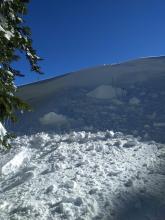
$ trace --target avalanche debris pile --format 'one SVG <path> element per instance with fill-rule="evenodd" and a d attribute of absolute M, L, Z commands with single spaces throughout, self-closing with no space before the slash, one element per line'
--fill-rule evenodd
<path fill-rule="evenodd" d="M 152 141 L 148 142 L 143 142 L 140 137 L 135 138 L 131 135 L 125 135 L 120 132 L 105 131 L 95 133 L 82 131 L 80 132 L 71 132 L 67 134 L 59 135 L 52 133 L 38 133 L 34 135 L 19 137 L 12 142 L 13 149 L 7 153 L 1 151 L 1 161 L 0 165 L 1 169 L 0 186 L 0 213 L 2 220 L 27 220 L 31 219 L 42 220 L 60 220 L 64 219 L 75 220 L 107 219 L 116 220 L 137 220 L 142 219 L 159 220 L 163 220 L 165 215 L 165 193 L 164 189 L 165 183 L 165 146 Z"/>

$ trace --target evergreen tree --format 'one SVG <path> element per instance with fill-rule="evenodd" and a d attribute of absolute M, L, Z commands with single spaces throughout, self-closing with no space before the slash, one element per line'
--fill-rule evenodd
<path fill-rule="evenodd" d="M 11 63 L 20 59 L 18 52 L 20 52 L 24 54 L 29 62 L 31 67 L 31 70 L 36 72 L 41 73 L 40 68 L 38 65 L 38 61 L 42 59 L 36 55 L 36 51 L 33 49 L 30 28 L 25 25 L 24 16 L 27 12 L 27 7 L 30 0 L 0 0 L 0 122 L 2 125 L 7 118 L 14 122 L 16 121 L 16 111 L 28 110 L 29 108 L 28 104 L 27 104 L 18 97 L 17 98 L 16 93 L 17 89 L 14 83 L 15 77 L 24 75 L 20 71 L 13 68 Z M 4 139 L 0 138 L 0 142 L 4 145 L 6 141 L 7 135 Z"/>

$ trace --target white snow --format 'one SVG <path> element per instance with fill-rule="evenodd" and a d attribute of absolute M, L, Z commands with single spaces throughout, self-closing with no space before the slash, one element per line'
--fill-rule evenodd
<path fill-rule="evenodd" d="M 161 176 L 161 181 L 159 177 L 161 157 L 165 149 L 163 145 L 160 149 L 158 143 L 144 143 L 132 136 L 125 136 L 121 133 L 115 133 L 111 131 L 93 133 L 84 132 L 74 132 L 63 135 L 40 133 L 35 135 L 18 137 L 13 143 L 13 159 L 3 165 L 2 170 L 3 175 L 0 181 L 1 187 L 0 206 L 1 218 L 6 220 L 13 219 L 25 220 L 32 219 L 41 220 L 54 219 L 58 220 L 67 219 L 73 220 L 80 219 L 113 219 L 111 220 L 121 219 L 125 208 L 126 202 L 130 203 L 131 208 L 135 209 L 131 219 L 142 219 L 142 214 L 144 211 L 146 216 L 150 216 L 153 211 L 150 202 L 134 197 L 138 194 L 142 196 L 146 194 L 154 200 L 165 197 L 164 189 L 161 184 L 165 177 Z M 29 147 L 24 151 L 17 152 L 20 146 L 25 144 Z M 157 212 L 151 220 L 158 219 L 159 214 Z M 5 154 L 2 156 L 7 159 L 9 155 Z M 26 162 L 27 155 L 31 155 Z M 133 197 L 135 202 L 130 202 Z M 146 205 L 150 206 L 146 211 Z"/>
<path fill-rule="evenodd" d="M 134 97 L 129 100 L 129 104 L 134 105 L 139 105 L 140 104 L 140 100 L 138 98 Z"/>
<path fill-rule="evenodd" d="M 24 164 L 22 163 L 26 163 L 29 159 L 30 157 L 30 153 L 29 149 L 27 152 L 27 149 L 23 149 L 22 151 L 18 153 L 9 161 L 3 166 L 2 165 L 1 172 L 4 175 L 8 175 L 13 172 L 16 173 L 14 172 L 18 172 L 18 171 L 21 167 Z"/>
<path fill-rule="evenodd" d="M 35 111 L 21 115 L 22 118 L 14 129 L 20 135 L 11 142 L 13 148 L 7 152 L 0 150 L 0 219 L 5 220 L 121 220 L 165 220 L 165 151 L 164 124 L 165 120 L 164 113 L 165 92 L 164 79 L 165 57 L 159 58 L 147 58 L 116 65 L 110 65 L 84 70 L 64 76 L 25 86 L 19 89 L 18 95 L 29 101 Z M 1 123 L 1 137 L 6 133 Z M 20 136 L 21 132 L 26 135 Z"/>
<path fill-rule="evenodd" d="M 125 93 L 125 91 L 124 90 L 120 88 L 116 88 L 110 85 L 101 85 L 92 91 L 88 93 L 87 92 L 87 96 L 100 99 L 112 99 L 119 98 L 119 97 L 124 95 Z"/>
<path fill-rule="evenodd" d="M 67 74 L 62 77 L 57 77 L 36 83 L 30 85 L 21 86 L 19 95 L 24 98 L 35 98 L 55 93 L 61 89 L 73 87 L 79 88 L 85 86 L 87 86 L 91 88 L 94 87 L 96 88 L 102 85 L 110 85 L 114 87 L 124 88 L 127 85 L 132 85 L 136 82 L 145 82 L 149 80 L 164 76 L 164 72 L 165 66 L 164 57 L 158 57 L 154 58 L 148 58 L 133 60 L 127 62 L 114 65 L 98 66 L 100 67 L 86 69 L 82 70 L 69 74 Z M 30 89 L 27 90 L 26 86 Z"/>
<path fill-rule="evenodd" d="M 6 130 L 0 121 L 0 139 L 2 140 L 6 133 Z"/>
<path fill-rule="evenodd" d="M 3 141 L 3 139 L 6 134 L 6 130 L 0 121 L 0 141 Z M 2 147 L 0 142 L 0 149 Z"/>
<path fill-rule="evenodd" d="M 0 25 L 0 31 L 3 32 L 4 32 L 4 35 L 8 41 L 9 39 L 10 41 L 11 37 L 13 37 L 13 33 L 10 32 L 12 31 L 8 31 L 6 30 Z"/>
<path fill-rule="evenodd" d="M 50 112 L 44 115 L 44 116 L 39 119 L 41 124 L 46 125 L 54 125 L 58 126 L 59 125 L 63 125 L 67 123 L 68 123 L 67 117 L 61 114 L 58 114 L 54 112 Z"/>

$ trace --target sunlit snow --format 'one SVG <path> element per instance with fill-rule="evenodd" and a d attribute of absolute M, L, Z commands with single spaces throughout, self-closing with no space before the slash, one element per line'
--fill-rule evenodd
<path fill-rule="evenodd" d="M 18 137 L 11 142 L 12 149 L 7 151 L 1 149 L 0 154 L 0 220 L 94 220 L 165 220 L 165 116 L 164 112 L 165 108 L 165 57 L 151 57 L 114 65 L 104 65 L 100 67 L 83 70 L 63 76 L 20 87 L 18 94 L 32 105 L 33 111 L 20 114 L 20 121 L 15 125 L 6 122 L 5 126 L 8 130 L 15 131 Z M 0 123 L 0 135 L 4 136 L 5 130 Z"/>

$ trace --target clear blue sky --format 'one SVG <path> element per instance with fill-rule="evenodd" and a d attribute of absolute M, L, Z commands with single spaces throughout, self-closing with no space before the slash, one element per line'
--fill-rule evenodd
<path fill-rule="evenodd" d="M 25 60 L 16 65 L 20 69 L 26 74 L 25 78 L 16 79 L 16 84 L 23 84 L 47 78 L 88 67 L 119 62 L 140 57 L 165 55 L 165 0 L 53 0 L 43 1 L 31 0 L 29 7 L 29 13 L 26 17 L 27 24 L 31 27 L 32 31 L 33 45 L 37 50 L 39 55 L 46 59 L 40 63 L 45 74 L 44 76 L 39 76 L 29 71 L 29 68 Z"/>

